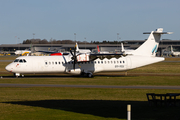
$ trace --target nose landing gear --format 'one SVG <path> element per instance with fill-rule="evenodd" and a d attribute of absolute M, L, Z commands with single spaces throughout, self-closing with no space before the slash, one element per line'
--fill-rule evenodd
<path fill-rule="evenodd" d="M 20 75 L 20 73 L 14 73 L 14 75 L 17 79 Z"/>

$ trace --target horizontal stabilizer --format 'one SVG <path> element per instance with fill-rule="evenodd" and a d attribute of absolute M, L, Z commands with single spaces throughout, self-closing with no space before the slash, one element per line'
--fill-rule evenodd
<path fill-rule="evenodd" d="M 154 35 L 155 34 L 172 34 L 174 32 L 163 32 L 163 28 L 160 28 L 156 29 L 156 31 L 152 31 Z M 142 34 L 151 34 L 151 32 L 145 32 Z"/>
<path fill-rule="evenodd" d="M 173 32 L 158 32 L 154 31 L 153 34 L 173 34 Z M 142 34 L 151 34 L 151 32 L 145 32 Z"/>

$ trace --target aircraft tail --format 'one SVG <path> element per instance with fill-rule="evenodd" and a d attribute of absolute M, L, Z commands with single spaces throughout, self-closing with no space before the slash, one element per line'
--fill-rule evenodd
<path fill-rule="evenodd" d="M 124 48 L 122 41 L 121 43 L 121 51 L 124 52 L 125 51 Z"/>
<path fill-rule="evenodd" d="M 173 50 L 172 44 L 171 47 L 171 52 L 175 52 Z"/>
<path fill-rule="evenodd" d="M 79 51 L 79 48 L 77 42 L 76 44 L 75 48 L 76 46 L 76 51 Z"/>
<path fill-rule="evenodd" d="M 100 53 L 99 46 L 97 44 L 98 53 Z"/>
<path fill-rule="evenodd" d="M 163 28 L 160 28 L 156 29 L 156 31 L 142 33 L 145 34 L 150 34 L 147 40 L 138 48 L 134 51 L 131 53 L 134 55 L 150 56 L 155 56 L 159 45 L 161 34 L 172 34 L 172 32 L 163 32 Z"/>

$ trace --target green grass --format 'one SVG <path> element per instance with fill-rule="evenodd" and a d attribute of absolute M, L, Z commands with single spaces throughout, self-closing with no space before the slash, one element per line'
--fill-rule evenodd
<path fill-rule="evenodd" d="M 0 60 L 15 60 L 15 58 L 19 57 L 17 56 L 0 56 Z"/>
<path fill-rule="evenodd" d="M 131 73 L 131 72 L 138 73 L 179 73 L 180 71 L 180 62 L 174 62 L 176 63 L 169 62 L 171 63 L 165 62 L 159 62 L 161 63 L 157 63 L 150 65 L 142 67 L 132 70 L 128 71 Z"/>
<path fill-rule="evenodd" d="M 10 62 L 0 62 L 0 70 L 1 72 L 4 71 L 2 72 L 6 71 L 5 68 L 9 63 Z"/>
<path fill-rule="evenodd" d="M 176 118 L 180 118 L 179 112 L 180 108 L 178 107 L 161 107 L 149 106 L 146 97 L 146 93 L 149 92 L 163 93 L 166 92 L 178 92 L 178 90 L 149 90 L 139 89 L 141 90 L 134 89 L 128 90 L 130 89 L 104 89 L 92 88 L 94 89 L 86 88 L 57 88 L 39 87 L 39 88 L 36 87 L 32 88 L 0 88 L 0 111 L 1 109 L 0 115 L 0 119 L 45 119 L 43 120 L 50 119 L 60 119 L 64 120 L 73 119 L 85 119 L 89 120 L 94 119 L 117 119 L 126 120 L 126 105 L 131 103 L 132 107 L 132 118 L 135 120 L 156 120 L 160 119 L 167 120 Z"/>
<path fill-rule="evenodd" d="M 180 120 L 180 115 L 179 113 L 180 109 L 180 104 L 176 104 L 179 106 L 149 106 L 146 96 L 146 93 L 180 93 L 179 90 L 167 89 L 121 89 L 99 88 L 69 88 L 47 87 L 29 87 L 25 88 L 13 87 L 0 87 L 0 120 L 19 120 L 23 119 L 36 120 L 55 120 L 59 119 L 64 120 L 85 120 L 126 120 L 127 111 L 127 104 L 132 104 L 132 120 Z M 44 78 L 37 77 L 23 78 L 6 78 L 0 79 L 0 83 L 11 83 L 34 84 L 43 84 L 82 85 L 145 85 L 168 86 L 180 86 L 180 63 L 167 63 L 163 62 L 143 67 L 129 71 L 127 76 L 124 75 L 124 72 L 106 73 L 101 73 L 97 74 L 94 78 L 85 78 L 76 76 L 72 78 L 57 74 L 53 74 L 45 75 Z M 6 62 L 0 62 L 0 76 L 13 76 L 5 71 L 4 67 L 10 63 Z M 179 57 L 174 60 L 179 61 Z M 56 78 L 48 76 L 57 76 Z M 170 58 L 166 60 L 172 61 Z M 158 75 L 154 74 L 158 72 Z M 31 74 L 26 76 L 32 76 Z"/>

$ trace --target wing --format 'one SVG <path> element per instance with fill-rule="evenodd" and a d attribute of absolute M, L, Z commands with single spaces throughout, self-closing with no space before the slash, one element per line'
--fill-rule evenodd
<path fill-rule="evenodd" d="M 48 54 L 57 53 L 57 51 L 37 51 L 35 52 L 40 52 Z"/>
<path fill-rule="evenodd" d="M 109 59 L 114 58 L 119 58 L 123 56 L 127 56 L 121 53 L 122 54 L 112 54 L 106 53 L 108 54 L 90 54 L 89 56 L 90 60 L 94 60 L 98 58 L 102 60 L 105 58 Z"/>

